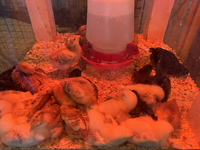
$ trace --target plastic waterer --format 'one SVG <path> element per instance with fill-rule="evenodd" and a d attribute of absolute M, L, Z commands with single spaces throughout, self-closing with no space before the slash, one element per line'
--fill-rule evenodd
<path fill-rule="evenodd" d="M 131 42 L 134 36 L 134 0 L 88 0 L 87 26 L 86 36 L 89 42 L 92 43 L 94 50 L 95 50 L 102 53 L 110 54 L 119 53 L 125 50 L 127 44 Z"/>
<path fill-rule="evenodd" d="M 91 51 L 90 55 L 92 56 L 91 58 L 87 57 L 86 60 L 91 61 L 95 63 L 112 64 L 123 63 L 121 62 L 127 60 L 123 59 L 129 55 L 127 48 L 128 44 L 133 40 L 134 34 L 134 0 L 88 0 L 87 21 L 86 37 L 91 45 Z M 82 57 L 87 55 L 87 54 Z"/>

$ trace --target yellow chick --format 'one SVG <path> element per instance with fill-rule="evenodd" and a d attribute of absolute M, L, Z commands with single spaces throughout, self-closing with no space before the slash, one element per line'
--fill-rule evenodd
<path fill-rule="evenodd" d="M 81 48 L 79 44 L 79 37 L 81 37 L 76 35 L 73 35 L 69 36 L 66 42 L 66 47 L 68 48 L 61 48 L 56 50 L 50 54 L 49 59 L 53 67 L 61 70 L 64 71 L 68 69 L 73 65 L 76 63 L 77 63 L 81 56 Z"/>
<path fill-rule="evenodd" d="M 4 100 L 0 99 L 0 119 L 4 114 L 12 112 L 13 107 L 12 103 L 6 100 Z"/>
<path fill-rule="evenodd" d="M 14 119 L 12 114 L 10 113 L 6 113 L 8 114 L 4 114 L 0 119 L 0 138 L 1 138 L 10 131 L 10 129 L 14 126 L 15 122 L 15 119 Z"/>
<path fill-rule="evenodd" d="M 27 117 L 21 116 L 23 117 L 15 118 L 13 119 L 15 123 L 14 123 L 12 128 L 6 134 L 2 136 L 1 137 L 2 142 L 6 145 L 14 147 L 29 147 L 34 146 L 38 144 L 45 139 L 35 136 L 34 132 L 29 132 L 30 128 L 30 124 L 27 121 Z"/>
<path fill-rule="evenodd" d="M 56 138 L 60 136 L 62 132 L 63 129 L 62 120 L 60 116 L 60 109 L 58 105 L 57 104 L 53 104 L 48 107 L 45 107 L 41 110 L 37 111 L 31 119 L 30 122 L 30 127 L 31 125 L 30 131 L 34 131 L 36 135 L 38 135 L 42 136 L 46 139 L 47 138 Z"/>
<path fill-rule="evenodd" d="M 136 145 L 150 147 L 161 147 L 165 146 L 165 143 L 167 139 L 170 135 L 173 130 L 174 130 L 170 123 L 169 123 L 166 121 L 165 120 L 155 121 L 150 117 L 148 116 L 144 116 L 146 117 L 140 117 L 127 119 L 127 120 L 121 123 L 122 126 L 126 127 L 132 131 L 133 135 L 133 137 L 128 140 L 130 142 Z"/>
<path fill-rule="evenodd" d="M 132 131 L 124 126 L 120 125 L 116 122 L 112 116 L 105 114 L 102 113 L 95 109 L 91 109 L 86 113 L 88 113 L 89 123 L 89 131 L 87 141 L 91 144 L 96 146 L 113 145 L 119 145 L 126 141 L 128 139 L 132 137 L 133 135 Z"/>
<path fill-rule="evenodd" d="M 130 90 L 128 89 L 124 89 L 124 88 L 119 86 L 120 90 L 121 88 L 122 94 L 122 98 L 127 108 L 128 113 L 129 112 L 136 107 L 137 103 L 138 103 L 138 99 L 136 94 Z"/>
<path fill-rule="evenodd" d="M 127 109 L 126 105 L 123 100 L 109 99 L 105 101 L 100 103 L 97 107 L 97 110 L 102 113 L 104 113 L 110 115 L 114 118 L 115 118 L 121 113 L 128 113 L 128 109 Z"/>
<path fill-rule="evenodd" d="M 128 89 L 123 89 L 123 87 L 121 87 L 122 95 L 122 99 L 117 100 L 112 98 L 106 100 L 100 103 L 97 107 L 98 111 L 102 112 L 103 113 L 108 114 L 115 118 L 119 122 L 124 119 L 127 119 L 128 115 L 129 112 L 136 107 L 137 103 L 138 102 L 137 97 L 135 93 Z"/>
<path fill-rule="evenodd" d="M 136 91 L 139 95 L 141 99 L 149 105 L 153 105 L 158 101 L 162 101 L 163 97 L 164 99 L 165 94 L 163 90 L 160 86 L 156 85 L 140 84 L 135 84 L 133 85 L 127 85 L 125 86 L 121 85 L 121 88 L 126 89 L 132 90 Z"/>

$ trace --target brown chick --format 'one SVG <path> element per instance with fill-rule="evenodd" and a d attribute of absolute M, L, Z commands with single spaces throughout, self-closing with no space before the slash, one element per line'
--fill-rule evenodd
<path fill-rule="evenodd" d="M 75 134 L 79 137 L 84 139 L 85 138 L 87 137 L 88 125 L 88 119 L 86 113 L 78 109 L 70 107 L 67 106 L 69 105 L 63 105 L 60 107 L 61 111 L 61 118 L 65 121 L 66 125 L 66 131 L 70 138 L 75 138 L 77 137 L 72 135 Z M 67 130 L 68 129 L 70 130 Z"/>
<path fill-rule="evenodd" d="M 175 98 L 174 100 L 168 101 L 159 105 L 155 108 L 155 113 L 157 116 L 159 121 L 160 120 L 165 120 L 167 121 L 173 126 L 174 130 L 178 129 L 180 125 L 181 121 L 179 109 L 178 103 L 177 105 Z"/>
<path fill-rule="evenodd" d="M 85 105 L 86 107 L 90 108 L 91 106 L 96 104 L 98 96 L 98 92 L 97 88 L 92 82 L 85 78 L 81 77 L 76 77 L 72 78 L 68 78 L 64 80 L 61 84 L 62 85 L 64 90 L 76 103 Z"/>
<path fill-rule="evenodd" d="M 26 62 L 22 62 L 18 63 L 18 65 L 16 67 L 17 70 L 20 70 L 24 73 L 28 75 L 33 75 L 35 72 L 35 70 L 32 65 Z"/>
<path fill-rule="evenodd" d="M 32 117 L 37 111 L 42 109 L 45 105 L 51 98 L 52 94 L 52 90 L 50 89 L 49 89 L 45 91 L 40 93 L 40 94 L 37 95 L 37 96 L 34 100 L 32 104 L 32 107 L 29 113 L 28 117 Z"/>
<path fill-rule="evenodd" d="M 71 99 L 69 95 L 65 92 L 61 84 L 57 84 L 59 85 L 55 85 L 53 88 L 53 94 L 55 97 L 55 98 L 60 106 L 64 105 L 64 104 L 70 107 L 75 107 L 73 108 L 77 107 L 77 103 Z"/>
<path fill-rule="evenodd" d="M 86 25 L 82 25 L 75 34 L 78 35 L 80 35 L 81 36 L 79 42 L 80 46 L 81 46 L 86 43 L 87 43 L 88 39 L 87 41 L 86 34 Z"/>
<path fill-rule="evenodd" d="M 56 104 L 54 104 L 48 107 L 45 107 L 41 110 L 36 112 L 32 118 L 31 117 L 30 123 L 30 127 L 31 125 L 30 131 L 34 131 L 35 133 L 36 134 L 44 137 L 44 139 L 49 138 L 56 138 L 60 136 L 63 130 L 63 126 L 61 117 L 60 116 L 60 109 L 58 105 Z"/>
<path fill-rule="evenodd" d="M 81 48 L 79 44 L 79 37 L 81 37 L 76 35 L 73 35 L 69 36 L 66 42 L 66 47 L 68 48 L 62 48 L 58 49 L 51 53 L 49 57 L 50 61 L 51 62 L 53 67 L 56 68 L 60 69 L 60 70 L 64 71 L 68 69 L 73 65 L 76 63 L 77 63 L 81 56 Z"/>

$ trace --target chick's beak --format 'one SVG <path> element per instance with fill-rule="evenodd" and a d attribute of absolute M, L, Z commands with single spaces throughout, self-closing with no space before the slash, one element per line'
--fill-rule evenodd
<path fill-rule="evenodd" d="M 81 37 L 80 35 L 76 35 L 76 41 L 79 42 Z"/>

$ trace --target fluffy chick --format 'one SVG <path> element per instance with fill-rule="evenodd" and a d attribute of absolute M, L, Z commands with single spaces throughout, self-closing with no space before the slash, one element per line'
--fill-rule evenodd
<path fill-rule="evenodd" d="M 76 34 L 81 36 L 79 42 L 80 46 L 81 46 L 86 43 L 87 43 L 88 39 L 87 41 L 86 34 L 86 25 L 82 25 L 78 30 L 76 33 Z"/>
<path fill-rule="evenodd" d="M 154 113 L 152 108 L 154 107 L 157 102 L 158 101 L 162 101 L 164 97 L 164 93 L 165 94 L 163 90 L 160 86 L 154 85 L 139 84 L 136 84 L 132 85 L 127 85 L 125 86 L 121 85 L 121 88 L 125 89 L 129 89 L 130 90 L 134 93 L 136 94 L 137 98 L 137 105 L 135 109 L 130 112 L 130 115 L 134 117 L 138 117 L 140 116 L 147 115 L 152 117 L 152 119 L 157 120 L 157 118 Z"/>
<path fill-rule="evenodd" d="M 70 107 L 75 107 L 77 106 L 76 102 L 71 99 L 69 95 L 65 92 L 61 84 L 58 84 L 54 86 L 53 89 L 53 94 L 55 97 L 55 98 L 60 106 L 64 105 L 64 104 Z"/>
<path fill-rule="evenodd" d="M 170 94 L 171 90 L 171 84 L 170 80 L 166 75 L 159 71 L 157 72 L 155 76 L 152 76 L 151 73 L 153 69 L 152 65 L 149 64 L 142 67 L 142 68 L 137 71 L 134 72 L 132 76 L 132 80 L 134 84 L 142 83 L 143 84 L 150 84 L 159 85 L 164 91 L 165 95 L 161 102 L 166 102 Z"/>
<path fill-rule="evenodd" d="M 134 71 L 132 75 L 132 78 L 131 78 L 133 82 L 133 83 L 137 84 L 138 83 L 147 84 L 151 83 L 151 81 L 153 77 L 150 75 L 152 71 L 153 67 L 150 65 L 146 65 L 144 66 L 140 69 L 138 71 Z"/>
<path fill-rule="evenodd" d="M 138 101 L 137 95 L 135 93 L 128 89 L 124 89 L 124 88 L 119 86 L 120 89 L 121 87 L 122 94 L 122 98 L 127 108 L 128 113 L 129 112 L 134 109 L 135 109 L 136 105 L 137 105 Z"/>
<path fill-rule="evenodd" d="M 66 134 L 69 134 L 69 137 L 74 138 L 74 136 L 70 134 L 73 130 L 73 133 L 84 139 L 85 138 L 87 137 L 88 127 L 88 122 L 87 115 L 85 118 L 85 113 L 78 109 L 70 107 L 67 106 L 69 105 L 62 105 L 60 109 L 61 109 L 61 117 L 65 122 L 67 126 L 66 127 L 70 130 L 66 132 L 68 133 Z"/>
<path fill-rule="evenodd" d="M 119 122 L 120 122 L 125 119 L 129 118 L 128 114 L 131 110 L 135 108 L 137 104 L 137 97 L 135 93 L 128 89 L 123 89 L 123 87 L 121 87 L 122 95 L 122 99 L 117 100 L 112 98 L 108 99 L 107 99 L 102 102 L 97 106 L 97 110 L 101 112 L 102 113 L 110 115 L 114 118 Z"/>
<path fill-rule="evenodd" d="M 125 127 L 126 127 L 132 131 L 133 133 L 133 137 L 129 139 L 129 142 L 133 143 L 133 144 L 141 146 L 154 147 L 161 147 L 165 146 L 165 143 L 167 139 L 170 135 L 173 130 L 174 130 L 170 123 L 164 120 L 155 121 L 150 118 L 150 117 L 147 116 L 145 117 L 131 118 L 120 124 Z"/>
<path fill-rule="evenodd" d="M 50 89 L 49 89 L 45 91 L 40 93 L 41 94 L 38 94 L 36 98 L 34 100 L 32 104 L 32 107 L 29 113 L 28 117 L 32 117 L 37 111 L 42 109 L 43 105 L 44 107 L 45 105 L 51 98 L 52 94 L 52 90 Z"/>
<path fill-rule="evenodd" d="M 161 101 L 164 97 L 165 94 L 163 90 L 160 86 L 156 85 L 139 84 L 133 84 L 135 85 L 127 85 L 123 87 L 124 86 L 121 86 L 125 89 L 133 90 L 137 92 L 140 96 L 140 98 L 144 101 L 149 105 L 155 104 L 157 101 Z"/>
<path fill-rule="evenodd" d="M 31 126 L 30 131 L 34 131 L 35 133 L 35 134 L 43 136 L 45 139 L 48 138 L 56 138 L 60 136 L 62 132 L 63 129 L 62 120 L 60 116 L 60 109 L 58 105 L 56 104 L 54 104 L 48 107 L 45 107 L 41 110 L 37 111 L 32 118 L 31 117 L 30 124 Z"/>
<path fill-rule="evenodd" d="M 28 123 L 27 122 L 27 117 L 22 116 L 22 117 L 15 118 L 13 119 L 15 123 L 14 123 L 12 128 L 3 136 L 1 138 L 2 141 L 5 145 L 15 147 L 29 147 L 34 146 L 38 144 L 42 141 L 45 140 L 41 137 L 36 137 L 34 133 L 33 132 L 29 132 L 30 128 L 30 124 Z M 8 126 L 8 123 L 7 124 Z"/>
<path fill-rule="evenodd" d="M 160 73 L 170 75 L 176 77 L 180 77 L 185 75 L 188 74 L 189 71 L 188 71 L 187 67 L 180 63 L 176 56 L 172 52 L 165 50 L 161 48 L 150 48 L 150 50 L 149 51 L 153 53 L 150 56 L 151 61 L 152 63 L 156 68 L 156 73 Z"/>
<path fill-rule="evenodd" d="M 81 77 L 75 77 L 73 78 L 69 78 L 64 80 L 61 84 L 62 85 L 64 90 L 76 103 L 85 105 L 86 107 L 90 107 L 92 105 L 96 104 L 96 103 L 98 96 L 98 92 L 96 87 L 92 82 L 85 78 Z"/>
<path fill-rule="evenodd" d="M 139 97 L 141 96 L 135 91 L 133 90 L 131 91 L 137 95 L 137 103 L 136 108 L 129 112 L 129 114 L 133 117 L 148 116 L 146 115 L 151 116 L 152 119 L 157 120 L 157 116 L 156 118 L 154 111 L 153 113 L 153 110 L 150 105 L 149 105 Z"/>
<path fill-rule="evenodd" d="M 175 98 L 174 100 L 168 101 L 164 103 L 163 103 L 155 108 L 155 114 L 158 118 L 158 120 L 164 120 L 168 121 L 173 127 L 175 131 L 178 127 L 179 127 L 181 122 L 180 117 L 179 106 L 177 104 Z"/>
<path fill-rule="evenodd" d="M 94 108 L 95 109 L 92 109 L 88 110 L 89 125 L 89 129 L 88 138 L 87 140 L 90 144 L 98 146 L 109 145 L 119 145 L 126 141 L 129 138 L 133 136 L 132 132 L 127 128 L 118 124 L 113 118 L 112 116 L 105 114 L 104 114 L 100 112 Z"/>
<path fill-rule="evenodd" d="M 21 62 L 17 64 L 16 68 L 19 72 L 19 70 L 28 75 L 33 75 L 35 72 L 35 70 L 32 65 L 26 62 Z"/>
<path fill-rule="evenodd" d="M 5 114 L 12 112 L 13 107 L 12 103 L 6 100 L 4 100 L 0 99 L 0 118 Z"/>
<path fill-rule="evenodd" d="M 3 114 L 5 115 L 1 116 L 0 121 L 0 138 L 1 138 L 10 131 L 10 129 L 14 126 L 15 122 L 15 118 L 14 120 L 12 113 L 6 113 L 8 114 Z"/>
<path fill-rule="evenodd" d="M 109 99 L 100 103 L 97 107 L 97 110 L 102 113 L 110 115 L 114 118 L 115 118 L 121 113 L 128 113 L 128 110 L 126 105 L 123 100 L 117 100 L 112 98 L 110 99 Z"/>
<path fill-rule="evenodd" d="M 51 63 L 54 68 L 57 68 L 63 71 L 68 69 L 73 65 L 76 63 L 77 63 L 81 56 L 81 48 L 79 44 L 79 37 L 81 36 L 71 35 L 71 37 L 70 35 L 66 41 L 66 47 L 68 48 L 61 48 L 56 50 L 50 54 L 49 58 Z"/>
<path fill-rule="evenodd" d="M 159 85 L 163 90 L 165 94 L 164 93 L 164 98 L 160 101 L 162 102 L 166 102 L 168 99 L 170 95 L 171 89 L 171 82 L 170 80 L 167 76 L 160 73 L 158 73 L 153 77 L 152 84 L 154 84 Z"/>

